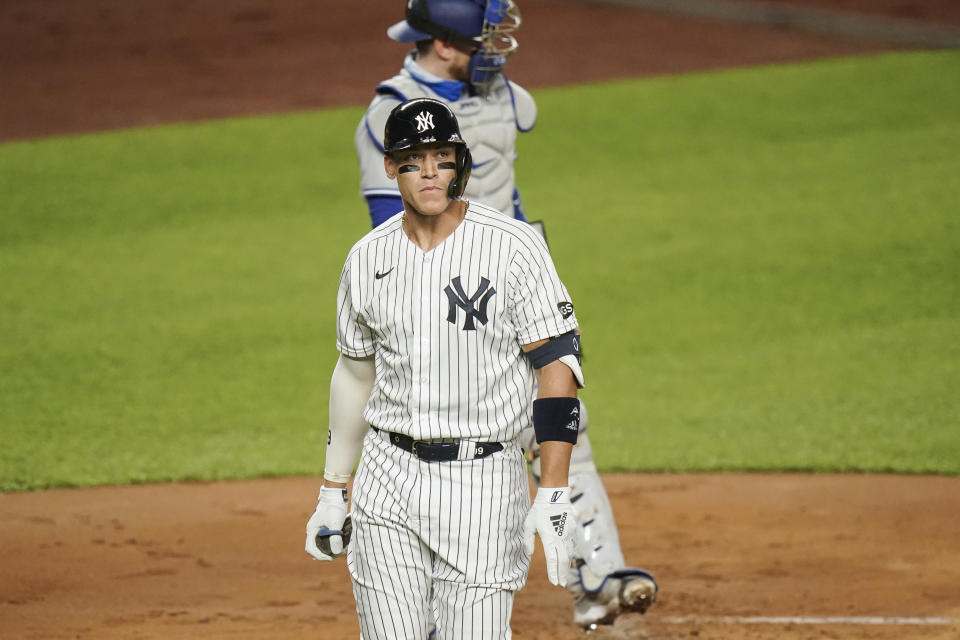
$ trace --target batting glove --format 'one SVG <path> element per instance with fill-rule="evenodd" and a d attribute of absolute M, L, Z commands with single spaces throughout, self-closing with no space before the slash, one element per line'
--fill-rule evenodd
<path fill-rule="evenodd" d="M 349 542 L 350 532 L 350 520 L 347 514 L 347 488 L 335 488 L 321 487 L 315 512 L 311 516 L 306 526 L 306 541 L 305 548 L 306 552 L 316 559 L 323 561 L 329 561 L 343 554 L 345 548 Z"/>
<path fill-rule="evenodd" d="M 573 554 L 573 534 L 576 528 L 575 516 L 571 506 L 569 487 L 548 488 L 539 487 L 535 499 L 524 521 L 524 548 L 528 556 L 532 556 L 535 546 L 535 535 L 539 534 L 546 558 L 548 578 L 553 585 L 566 586 L 568 572 Z"/>

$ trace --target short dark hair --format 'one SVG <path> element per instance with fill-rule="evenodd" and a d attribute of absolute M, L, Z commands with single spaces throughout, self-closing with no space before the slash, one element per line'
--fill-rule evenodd
<path fill-rule="evenodd" d="M 423 57 L 429 54 L 432 48 L 434 40 L 432 38 L 427 40 L 421 40 L 416 42 L 416 47 L 417 53 L 419 57 Z"/>

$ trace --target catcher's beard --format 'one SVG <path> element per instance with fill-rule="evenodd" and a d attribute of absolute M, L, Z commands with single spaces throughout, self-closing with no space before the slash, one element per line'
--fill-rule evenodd
<path fill-rule="evenodd" d="M 462 82 L 469 83 L 470 77 L 470 66 L 471 58 L 469 54 L 465 54 L 462 60 L 459 55 L 455 61 L 451 66 L 449 70 L 451 75 L 457 80 Z"/>

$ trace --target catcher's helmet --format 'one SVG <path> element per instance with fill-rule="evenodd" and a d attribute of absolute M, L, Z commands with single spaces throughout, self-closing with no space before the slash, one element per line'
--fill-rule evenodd
<path fill-rule="evenodd" d="M 437 39 L 447 42 L 475 47 L 480 47 L 486 4 L 485 0 L 408 0 L 405 12 L 405 20 L 391 26 L 387 32 L 390 38 L 403 42 Z"/>
<path fill-rule="evenodd" d="M 518 46 L 516 39 L 511 34 L 519 28 L 521 21 L 519 10 L 513 0 L 408 0 L 405 12 L 405 20 L 391 26 L 387 31 L 388 36 L 396 41 L 407 42 L 435 39 L 473 49 L 468 72 L 470 84 L 484 96 L 489 94 L 492 84 Z"/>
<path fill-rule="evenodd" d="M 472 168 L 472 158 L 468 148 L 461 136 L 457 120 L 450 108 L 442 102 L 428 98 L 417 98 L 399 104 L 391 112 L 386 122 L 384 136 L 384 150 L 387 154 L 426 145 L 454 145 L 456 152 L 456 174 L 448 188 L 449 198 L 459 199 L 462 195 Z"/>

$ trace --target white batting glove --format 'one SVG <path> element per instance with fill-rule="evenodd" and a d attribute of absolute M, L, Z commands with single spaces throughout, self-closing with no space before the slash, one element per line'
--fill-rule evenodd
<path fill-rule="evenodd" d="M 322 486 L 318 498 L 318 503 L 315 511 L 310 518 L 306 526 L 306 539 L 305 548 L 306 552 L 316 559 L 323 561 L 329 561 L 343 554 L 344 549 L 349 542 L 350 532 L 350 521 L 347 515 L 347 488 L 331 488 Z"/>
<path fill-rule="evenodd" d="M 528 556 L 532 556 L 535 548 L 535 534 L 539 534 L 546 558 L 548 578 L 553 585 L 566 586 L 568 573 L 573 552 L 573 535 L 576 528 L 575 516 L 571 506 L 569 487 L 560 487 L 554 488 L 540 487 L 524 521 L 524 548 Z"/>

